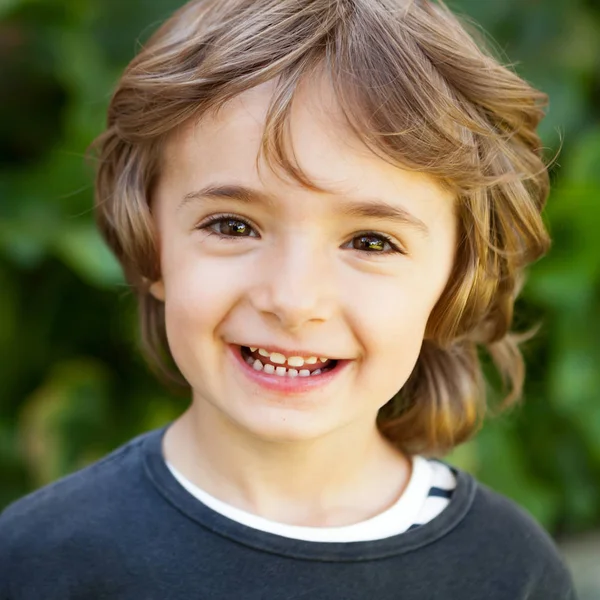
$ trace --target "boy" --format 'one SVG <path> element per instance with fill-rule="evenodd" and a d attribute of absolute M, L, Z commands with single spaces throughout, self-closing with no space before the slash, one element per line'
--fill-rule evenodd
<path fill-rule="evenodd" d="M 485 407 L 478 347 L 487 349 L 517 398 L 522 384 L 522 362 L 509 327 L 522 269 L 545 252 L 549 243 L 540 215 L 549 188 L 536 132 L 544 97 L 479 50 L 444 5 L 410 0 L 200 0 L 187 4 L 160 29 L 124 73 L 110 105 L 107 131 L 98 141 L 97 215 L 102 231 L 138 295 L 145 347 L 157 367 L 189 389 L 192 404 L 173 424 L 138 437 L 99 462 L 25 498 L 6 509 L 0 520 L 0 597 L 13 600 L 86 598 L 143 599 L 233 598 L 543 600 L 574 598 L 570 578 L 549 538 L 521 510 L 461 472 L 423 456 L 442 454 L 474 433 Z"/>

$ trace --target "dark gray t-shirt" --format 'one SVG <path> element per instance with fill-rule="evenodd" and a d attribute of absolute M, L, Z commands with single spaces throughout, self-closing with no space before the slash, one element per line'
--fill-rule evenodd
<path fill-rule="evenodd" d="M 247 527 L 207 508 L 181 486 L 167 468 L 161 451 L 164 427 L 135 438 L 99 462 L 39 490 L 12 504 L 0 516 L 0 600 L 205 600 L 482 600 L 571 600 L 575 598 L 570 577 L 551 540 L 535 522 L 513 503 L 483 486 L 463 471 L 457 471 L 457 486 L 448 507 L 433 521 L 405 533 L 377 541 L 342 543 L 313 542 L 290 539 Z"/>

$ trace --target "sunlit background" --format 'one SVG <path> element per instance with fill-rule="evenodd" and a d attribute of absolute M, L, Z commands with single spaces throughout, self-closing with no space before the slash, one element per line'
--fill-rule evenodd
<path fill-rule="evenodd" d="M 173 419 L 186 407 L 186 398 L 172 398 L 149 374 L 136 348 L 135 305 L 117 266 L 95 232 L 92 211 L 92 167 L 83 159 L 87 146 L 102 129 L 107 101 L 121 70 L 160 21 L 181 4 L 181 0 L 0 0 L 0 507 L 34 489 L 91 462 L 137 434 Z M 600 507 L 600 0 L 461 0 L 449 4 L 477 21 L 491 34 L 497 54 L 550 96 L 550 110 L 541 131 L 550 158 L 562 147 L 552 173 L 554 187 L 546 215 L 555 243 L 550 255 L 533 268 L 517 312 L 519 327 L 542 323 L 540 334 L 526 347 L 529 375 L 524 402 L 507 416 L 490 422 L 474 441 L 458 449 L 450 459 L 527 508 L 560 543 L 573 568 L 582 599 L 600 599 L 600 584 L 594 584 L 600 553 Z"/>

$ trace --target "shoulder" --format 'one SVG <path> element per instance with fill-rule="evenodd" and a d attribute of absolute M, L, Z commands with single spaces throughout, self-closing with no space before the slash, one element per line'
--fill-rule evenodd
<path fill-rule="evenodd" d="M 463 543 L 474 564 L 486 562 L 503 573 L 504 577 L 516 579 L 522 578 L 531 592 L 531 599 L 575 599 L 571 576 L 557 547 L 547 532 L 535 521 L 531 515 L 513 501 L 476 481 L 472 502 L 468 511 L 459 527 L 462 533 Z"/>
<path fill-rule="evenodd" d="M 106 485 L 114 485 L 129 470 L 136 467 L 136 451 L 147 434 L 143 434 L 129 441 L 98 461 L 39 489 L 17 500 L 5 508 L 0 514 L 0 523 L 3 527 L 9 522 L 30 522 L 32 518 L 36 518 L 51 513 L 59 513 L 64 514 L 65 508 L 72 504 L 84 508 L 85 501 L 96 497 L 106 491 Z"/>
<path fill-rule="evenodd" d="M 7 568 L 8 564 L 18 564 L 20 560 L 36 556 L 43 559 L 45 554 L 68 547 L 69 541 L 91 531 L 101 534 L 116 516 L 115 507 L 124 507 L 136 501 L 132 494 L 136 487 L 136 478 L 141 479 L 139 447 L 146 433 L 130 441 L 99 461 L 38 490 L 12 503 L 0 513 L 0 569 Z"/>
<path fill-rule="evenodd" d="M 512 500 L 494 491 L 482 483 L 477 482 L 468 522 L 484 530 L 487 534 L 492 535 L 498 543 L 517 544 L 525 551 L 537 548 L 552 553 L 556 551 L 554 543 L 548 534 L 527 511 Z"/>

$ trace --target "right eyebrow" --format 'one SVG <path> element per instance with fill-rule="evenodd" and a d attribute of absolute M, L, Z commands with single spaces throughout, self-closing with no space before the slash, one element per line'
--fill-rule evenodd
<path fill-rule="evenodd" d="M 236 201 L 244 203 L 252 203 L 256 202 L 271 206 L 275 205 L 275 199 L 268 193 L 255 189 L 239 185 L 218 185 L 210 184 L 200 189 L 186 194 L 176 210 L 179 210 L 194 200 L 213 199 L 224 199 Z"/>

